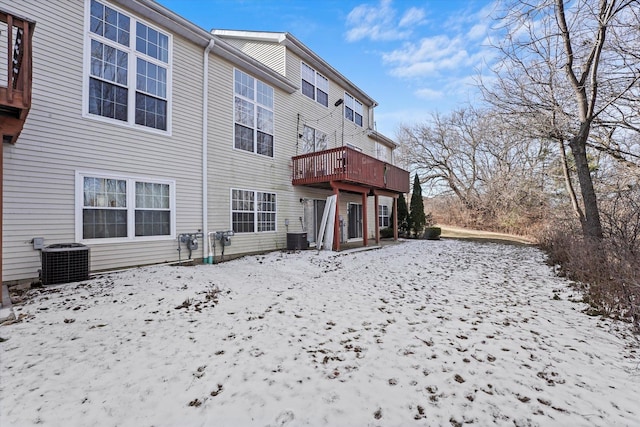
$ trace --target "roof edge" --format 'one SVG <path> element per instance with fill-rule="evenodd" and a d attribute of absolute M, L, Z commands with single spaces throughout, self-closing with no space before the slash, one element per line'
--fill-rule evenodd
<path fill-rule="evenodd" d="M 282 45 L 289 49 L 308 62 L 322 74 L 338 82 L 347 89 L 349 93 L 355 96 L 371 108 L 378 106 L 379 104 L 362 90 L 313 51 L 289 32 L 269 32 L 238 30 L 219 30 L 215 29 L 210 32 L 222 38 L 250 40 L 277 43 Z"/>
<path fill-rule="evenodd" d="M 135 12 L 140 15 L 161 25 L 180 35 L 190 41 L 203 47 L 207 46 L 211 37 L 210 33 L 204 29 L 191 22 L 167 8 L 152 0 L 110 0 Z"/>
<path fill-rule="evenodd" d="M 368 136 L 391 147 L 395 149 L 400 145 L 394 141 L 390 138 L 382 134 L 375 130 L 369 129 L 367 133 Z"/>

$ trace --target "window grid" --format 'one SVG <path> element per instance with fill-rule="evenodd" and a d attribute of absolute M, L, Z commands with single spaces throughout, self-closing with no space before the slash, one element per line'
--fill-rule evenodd
<path fill-rule="evenodd" d="M 274 98 L 273 88 L 237 69 L 234 72 L 234 119 L 235 125 L 234 148 L 270 157 L 274 156 L 274 114 L 273 110 Z"/>
<path fill-rule="evenodd" d="M 170 189 L 168 184 L 155 183 L 136 181 L 135 186 L 136 190 L 135 195 L 136 204 L 135 219 L 135 236 L 145 236 L 170 235 Z"/>
<path fill-rule="evenodd" d="M 379 227 L 383 228 L 390 227 L 389 207 L 385 205 L 379 205 Z"/>
<path fill-rule="evenodd" d="M 344 106 L 345 118 L 348 120 L 353 121 L 354 107 L 354 98 L 348 94 L 346 93 L 345 92 L 344 102 Z"/>
<path fill-rule="evenodd" d="M 151 57 L 159 60 L 165 63 L 168 63 L 168 52 L 169 40 L 168 36 L 157 31 L 137 21 L 136 30 L 136 50 Z"/>
<path fill-rule="evenodd" d="M 303 145 L 302 149 L 303 153 L 308 153 L 326 150 L 327 148 L 327 134 L 323 132 L 305 125 L 304 124 L 303 131 L 302 139 L 303 141 Z"/>
<path fill-rule="evenodd" d="M 301 90 L 304 95 L 316 101 L 322 105 L 328 108 L 328 101 L 329 83 L 328 79 L 311 67 L 303 62 L 301 62 L 301 78 L 302 82 L 301 86 Z"/>
<path fill-rule="evenodd" d="M 81 188 L 82 194 L 81 209 L 82 215 L 81 240 L 100 239 L 129 239 L 135 237 L 160 236 L 171 236 L 173 211 L 172 200 L 172 184 L 166 183 L 141 181 L 131 178 L 120 178 L 98 177 L 87 175 L 81 175 Z M 132 221 L 133 227 L 129 226 Z"/>
<path fill-rule="evenodd" d="M 359 101 L 354 99 L 355 104 L 354 105 L 354 121 L 358 126 L 362 127 L 363 123 L 363 105 Z"/>
<path fill-rule="evenodd" d="M 317 80 L 317 102 L 318 102 L 328 108 L 328 100 L 329 84 L 328 80 L 323 76 L 319 74 L 316 74 Z"/>
<path fill-rule="evenodd" d="M 345 92 L 344 99 L 344 117 L 348 120 L 352 121 L 357 125 L 361 127 L 363 126 L 363 104 L 349 94 Z"/>
<path fill-rule="evenodd" d="M 90 31 L 125 46 L 129 46 L 130 32 L 130 19 L 126 15 L 122 14 L 111 8 L 96 1 L 92 1 L 90 11 Z"/>
<path fill-rule="evenodd" d="M 246 190 L 236 190 L 232 190 L 231 205 L 231 210 L 232 230 L 237 233 L 276 231 L 276 194 Z"/>
<path fill-rule="evenodd" d="M 168 112 L 169 36 L 146 25 L 95 0 L 91 0 L 89 29 L 90 47 L 90 56 L 88 113 L 160 130 L 168 130 Z M 134 108 L 129 108 L 130 103 L 134 104 Z M 135 22 L 135 26 L 131 26 L 131 21 Z M 132 94 L 129 90 L 136 90 Z"/>

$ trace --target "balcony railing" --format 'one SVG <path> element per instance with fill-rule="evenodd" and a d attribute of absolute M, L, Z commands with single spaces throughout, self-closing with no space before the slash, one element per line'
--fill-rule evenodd
<path fill-rule="evenodd" d="M 13 143 L 22 129 L 25 120 L 31 106 L 32 80 L 32 36 L 35 25 L 32 21 L 13 15 L 0 9 L 0 121 L 2 132 L 2 140 Z"/>
<path fill-rule="evenodd" d="M 388 191 L 405 193 L 409 192 L 409 172 L 388 163 L 381 161 L 349 147 L 340 147 L 332 149 L 301 155 L 293 157 L 293 176 L 292 181 L 293 185 L 300 185 L 319 186 L 328 185 L 331 181 L 352 183 L 374 189 L 383 189 Z"/>

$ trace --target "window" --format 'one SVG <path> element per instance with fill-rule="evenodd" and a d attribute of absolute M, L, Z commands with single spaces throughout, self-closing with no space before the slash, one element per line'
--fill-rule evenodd
<path fill-rule="evenodd" d="M 376 153 L 377 159 L 387 162 L 389 161 L 389 157 L 390 149 L 380 143 L 376 143 Z"/>
<path fill-rule="evenodd" d="M 389 207 L 385 205 L 379 205 L 379 227 L 381 228 L 385 228 L 390 226 Z"/>
<path fill-rule="evenodd" d="M 302 153 L 309 153 L 318 151 L 322 151 L 327 149 L 327 134 L 325 133 L 305 125 L 303 129 L 302 140 Z"/>
<path fill-rule="evenodd" d="M 304 63 L 301 63 L 302 93 L 308 97 L 315 100 L 319 103 L 328 108 L 328 101 L 329 83 L 328 79 L 316 71 L 311 67 Z"/>
<path fill-rule="evenodd" d="M 233 189 L 231 197 L 231 206 L 232 228 L 235 233 L 276 231 L 276 194 L 245 190 L 239 190 Z"/>
<path fill-rule="evenodd" d="M 78 235 L 81 240 L 104 239 L 128 239 L 156 237 L 172 237 L 174 233 L 174 189 L 175 185 L 173 181 L 153 181 L 127 177 L 105 176 L 88 173 L 77 173 L 78 219 Z"/>
<path fill-rule="evenodd" d="M 272 157 L 274 154 L 274 119 L 273 104 L 274 95 L 273 88 L 254 78 L 236 69 L 234 73 L 234 119 L 235 125 L 234 148 Z"/>
<path fill-rule="evenodd" d="M 89 29 L 88 114 L 116 120 L 123 123 L 168 131 L 169 107 L 168 87 L 170 68 L 170 36 L 154 29 L 147 25 L 96 0 L 90 0 Z"/>
<path fill-rule="evenodd" d="M 347 93 L 345 93 L 344 102 L 344 115 L 346 119 L 353 122 L 357 125 L 361 127 L 363 126 L 363 104 L 353 97 Z"/>

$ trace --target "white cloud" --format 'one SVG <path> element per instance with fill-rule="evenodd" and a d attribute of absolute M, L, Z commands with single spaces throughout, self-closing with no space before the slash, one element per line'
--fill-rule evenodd
<path fill-rule="evenodd" d="M 471 27 L 471 28 L 467 33 L 468 38 L 472 40 L 476 40 L 485 38 L 487 35 L 489 27 L 488 24 L 484 23 L 480 23 Z"/>
<path fill-rule="evenodd" d="M 420 24 L 424 23 L 426 15 L 424 9 L 413 7 L 405 12 L 398 25 L 400 27 L 404 27 L 416 24 Z"/>
<path fill-rule="evenodd" d="M 445 95 L 442 91 L 429 88 L 422 88 L 415 91 L 415 95 L 420 98 L 429 100 L 433 100 L 442 98 Z"/>
<path fill-rule="evenodd" d="M 453 54 L 460 49 L 460 41 L 451 39 L 445 35 L 440 35 L 432 37 L 424 38 L 417 43 L 409 42 L 404 43 L 402 47 L 382 55 L 383 61 L 390 64 L 396 63 L 405 64 L 419 62 L 427 60 L 432 60 L 445 57 Z"/>
<path fill-rule="evenodd" d="M 470 55 L 465 47 L 464 43 L 461 37 L 451 39 L 445 35 L 422 39 L 418 44 L 406 43 L 401 48 L 382 55 L 383 62 L 392 66 L 391 74 L 402 78 L 428 77 L 437 75 L 448 70 L 455 70 L 464 67 L 475 65 L 473 61 L 480 61 L 474 54 Z"/>
<path fill-rule="evenodd" d="M 398 21 L 396 18 L 397 14 L 396 9 L 392 7 L 392 0 L 380 0 L 379 4 L 362 4 L 354 8 L 348 15 L 346 21 L 348 29 L 346 35 L 347 41 L 352 42 L 367 39 L 374 41 L 389 41 L 406 39 L 412 35 L 414 26 L 420 25 L 424 22 L 425 12 L 423 9 L 413 7 L 407 10 Z"/>
<path fill-rule="evenodd" d="M 438 67 L 435 62 L 420 62 L 418 63 L 414 63 L 403 66 L 394 67 L 391 71 L 391 75 L 393 75 L 397 77 L 406 78 L 425 76 L 432 75 L 437 73 Z"/>

